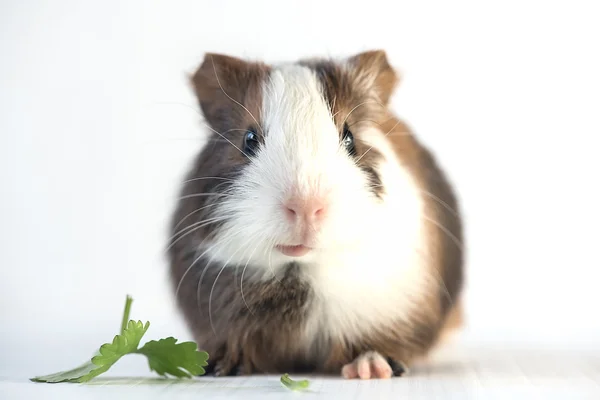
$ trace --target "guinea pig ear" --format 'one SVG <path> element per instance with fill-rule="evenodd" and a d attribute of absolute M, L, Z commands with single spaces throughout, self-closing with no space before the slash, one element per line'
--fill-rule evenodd
<path fill-rule="evenodd" d="M 371 50 L 360 53 L 353 56 L 348 59 L 349 64 L 352 65 L 355 73 L 355 79 L 366 85 L 371 89 L 375 90 L 383 104 L 387 105 L 400 79 L 396 71 L 391 66 L 388 60 L 385 50 Z"/>
<path fill-rule="evenodd" d="M 268 66 L 262 63 L 246 61 L 235 57 L 213 53 L 206 53 L 202 62 L 196 71 L 189 78 L 203 114 L 208 123 L 216 129 L 222 129 L 222 124 L 235 115 L 240 115 L 249 104 L 260 104 L 262 97 L 261 88 L 268 71 Z"/>

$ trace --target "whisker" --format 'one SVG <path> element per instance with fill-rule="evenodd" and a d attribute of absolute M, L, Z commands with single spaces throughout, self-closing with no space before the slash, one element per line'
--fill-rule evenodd
<path fill-rule="evenodd" d="M 193 223 L 187 226 L 176 232 L 170 237 L 168 241 L 169 241 L 188 230 L 189 230 L 199 225 L 207 223 L 211 223 L 218 220 L 227 218 L 223 216 L 219 216 L 221 217 L 215 217 L 203 219 L 199 221 Z"/>
<path fill-rule="evenodd" d="M 176 297 L 180 289 L 182 283 L 184 279 L 189 272 L 198 261 L 203 258 L 205 254 L 220 244 L 220 242 L 216 242 L 207 248 L 200 256 L 196 257 L 192 263 L 186 270 L 179 282 L 176 289 L 175 293 Z M 200 285 L 205 272 L 206 272 L 206 266 L 200 277 L 198 287 L 199 292 Z M 199 250 L 201 247 L 208 238 L 209 237 L 205 237 L 198 247 Z M 207 264 L 208 266 L 212 261 L 212 257 Z M 199 295 L 198 297 L 198 304 L 199 302 Z"/>
<path fill-rule="evenodd" d="M 335 95 L 334 96 L 333 102 L 331 110 L 333 112 L 334 109 L 335 111 L 335 107 L 337 98 L 337 94 Z"/>
<path fill-rule="evenodd" d="M 242 273 L 240 281 L 240 286 L 241 296 L 243 301 L 245 305 L 252 315 L 254 315 L 253 311 L 249 306 L 245 299 L 243 288 L 244 274 L 249 264 L 249 262 L 253 255 L 256 250 L 258 249 L 259 245 L 257 244 L 254 249 L 253 251 L 248 258 L 248 259 L 242 271 Z"/>
<path fill-rule="evenodd" d="M 456 217 L 460 217 L 459 212 L 451 207 L 451 206 L 435 195 L 426 190 L 422 189 L 416 189 L 418 190 L 423 194 L 431 198 L 437 202 L 449 211 Z M 376 188 L 381 187 L 385 188 L 385 184 L 380 184 L 376 185 L 371 185 Z"/>
<path fill-rule="evenodd" d="M 212 312 L 211 307 L 212 301 L 212 297 L 217 281 L 222 273 L 225 269 L 233 257 L 240 249 L 245 247 L 249 243 L 253 240 L 252 235 L 249 235 L 249 239 L 233 253 L 225 263 L 217 275 L 214 281 L 209 294 L 209 301 L 208 305 L 209 321 L 214 334 L 217 335 L 212 319 Z"/>
<path fill-rule="evenodd" d="M 182 185 L 192 182 L 202 180 L 210 179 L 228 181 L 234 181 L 233 179 L 222 177 L 196 177 L 198 178 L 187 179 L 180 183 Z"/>
<path fill-rule="evenodd" d="M 217 73 L 215 64 L 214 63 L 214 59 L 211 58 L 216 79 L 221 90 L 230 100 L 237 104 L 245 110 L 252 118 L 257 125 L 264 137 L 264 133 L 262 128 L 255 117 L 253 115 L 246 107 L 234 99 L 226 93 L 221 83 Z"/>
<path fill-rule="evenodd" d="M 184 238 L 202 228 L 215 222 L 227 221 L 227 217 L 214 217 L 214 218 L 197 222 L 181 230 L 172 236 L 169 240 L 170 245 L 164 250 L 166 252 L 171 249 L 174 245 Z M 178 235 L 189 229 L 189 231 L 184 234 L 180 237 L 176 239 L 174 238 Z"/>
<path fill-rule="evenodd" d="M 189 213 L 185 216 L 174 226 L 172 230 L 176 230 L 183 222 L 185 220 L 196 213 L 197 213 L 209 207 L 219 205 L 224 203 L 210 203 Z"/>
<path fill-rule="evenodd" d="M 438 197 L 426 190 L 420 189 L 421 193 L 422 193 L 430 197 L 446 208 L 449 211 L 456 217 L 458 218 L 459 216 L 459 212 L 451 207 L 451 206 Z"/>
<path fill-rule="evenodd" d="M 188 104 L 177 102 L 168 102 L 164 101 L 160 102 L 157 101 L 153 104 L 166 105 L 177 105 L 192 109 L 197 115 L 204 116 L 197 108 L 192 106 Z M 222 135 L 231 131 L 246 131 L 246 129 L 233 128 L 221 133 Z M 190 140 L 194 139 L 195 140 L 200 139 L 197 137 L 192 138 L 183 138 L 180 140 Z M 204 123 L 206 127 L 214 131 L 213 128 Z M 229 97 L 225 92 L 221 85 L 221 89 L 225 95 Z M 171 140 L 171 138 L 164 138 L 168 140 Z M 217 81 L 219 79 L 217 75 Z M 236 101 L 232 99 L 233 101 L 237 103 Z M 241 104 L 238 104 L 244 108 Z M 254 118 L 252 114 L 250 115 Z M 214 132 L 218 134 L 218 132 Z M 214 62 L 213 65 L 214 68 Z M 220 81 L 219 84 L 220 86 Z M 215 74 L 216 75 L 216 71 Z"/>
<path fill-rule="evenodd" d="M 209 320 L 211 327 L 212 330 L 216 337 L 217 334 L 212 320 L 211 306 L 212 300 L 212 295 L 217 281 L 221 274 L 224 270 L 226 268 L 227 264 L 225 264 L 220 270 L 215 279 L 212 286 L 209 296 L 209 302 L 208 306 Z"/>
<path fill-rule="evenodd" d="M 211 192 L 209 193 L 197 193 L 181 196 L 176 200 L 182 200 L 190 198 L 201 197 L 213 196 L 220 197 L 230 197 L 233 195 L 229 193 L 223 193 Z"/>
<path fill-rule="evenodd" d="M 176 288 L 175 292 L 175 296 L 176 298 L 178 294 L 182 284 L 184 280 L 187 275 L 192 269 L 197 262 L 211 249 L 214 247 L 212 246 L 211 246 L 201 254 L 201 255 L 194 259 L 194 260 L 191 264 L 186 270 L 182 276 Z M 200 243 L 199 247 L 208 239 L 206 238 Z M 203 275 L 206 270 L 206 266 L 200 278 L 201 281 Z"/>
<path fill-rule="evenodd" d="M 211 267 L 212 259 L 212 257 L 206 264 L 206 265 L 203 270 L 198 281 L 196 293 L 197 301 L 198 312 L 201 313 L 201 309 L 202 309 L 201 305 L 201 301 L 200 294 L 202 286 L 202 281 L 205 274 L 209 267 Z"/>
<path fill-rule="evenodd" d="M 201 301 L 200 294 L 202 286 L 202 282 L 204 275 L 211 264 L 213 259 L 213 257 L 211 257 L 207 263 L 207 264 L 202 273 L 198 281 L 196 294 L 197 298 L 197 303 L 198 311 L 201 312 Z M 215 246 L 214 244 L 211 248 Z"/>
<path fill-rule="evenodd" d="M 197 108 L 185 103 L 170 101 L 154 101 L 153 104 L 158 105 L 176 105 L 185 107 L 191 109 L 197 114 L 201 116 L 202 116 L 202 114 Z"/>
<path fill-rule="evenodd" d="M 247 129 L 239 128 L 232 128 L 227 130 L 219 133 L 221 133 L 222 134 L 220 135 L 224 135 L 230 132 L 234 132 L 238 131 L 243 132 L 247 132 Z M 213 129 L 205 123 L 202 124 L 204 125 L 210 129 Z M 217 140 L 218 138 L 214 139 L 211 140 Z M 222 138 L 224 136 L 222 136 L 220 137 Z"/>
<path fill-rule="evenodd" d="M 411 132 L 407 131 L 400 131 L 396 132 L 389 133 L 385 136 L 389 137 L 404 136 L 410 136 L 412 135 Z"/>
<path fill-rule="evenodd" d="M 433 268 L 432 270 L 433 270 L 432 276 L 433 278 L 436 282 L 443 290 L 445 295 L 451 304 L 455 303 L 454 302 L 444 281 L 441 275 L 437 269 Z M 424 259 L 425 259 L 425 262 L 429 263 L 432 261 L 432 257 L 427 255 L 421 250 L 416 250 L 417 254 Z"/>
<path fill-rule="evenodd" d="M 362 106 L 370 103 L 374 103 L 381 106 L 382 108 L 386 108 L 384 105 L 377 101 L 373 100 L 369 100 L 361 103 L 356 106 L 348 113 L 344 119 L 342 126 L 346 123 L 347 120 L 354 111 L 358 108 Z"/>
<path fill-rule="evenodd" d="M 249 160 L 252 161 L 250 157 L 244 153 L 241 149 L 228 139 L 222 134 L 213 128 L 208 125 L 209 124 L 204 124 L 206 127 L 221 137 L 235 148 Z"/>
<path fill-rule="evenodd" d="M 355 121 L 347 125 L 350 127 L 361 123 L 368 122 L 381 126 L 386 123 L 393 119 L 392 118 L 388 118 L 387 120 L 381 121 L 370 119 L 363 119 Z"/>
<path fill-rule="evenodd" d="M 369 149 L 367 149 L 355 162 L 358 166 L 358 162 L 371 150 L 373 146 L 370 146 Z M 401 122 L 399 119 L 396 123 L 384 136 L 387 137 Z"/>
<path fill-rule="evenodd" d="M 268 267 L 272 274 L 274 279 L 279 283 L 281 283 L 281 282 L 277 277 L 275 273 L 274 269 L 272 265 L 272 250 L 276 243 L 276 239 L 273 239 L 271 245 L 265 249 L 265 251 L 269 251 L 268 258 Z"/>
<path fill-rule="evenodd" d="M 182 222 L 192 215 L 209 207 L 217 205 L 224 204 L 224 202 L 212 202 L 208 204 L 193 211 L 189 213 L 181 219 L 173 229 L 173 230 L 177 229 Z M 227 178 L 219 178 L 224 181 L 223 182 L 217 185 L 216 185 L 214 189 L 218 189 L 222 185 L 225 183 L 230 182 L 234 182 L 234 180 Z M 221 193 L 228 194 L 233 194 L 229 192 L 232 191 L 231 188 L 227 188 L 227 190 L 225 190 Z M 185 181 L 184 184 L 198 179 L 204 179 L 202 178 L 196 178 Z"/>
<path fill-rule="evenodd" d="M 456 245 L 461 251 L 462 252 L 464 252 L 463 245 L 462 243 L 450 230 L 434 219 L 423 214 L 420 216 L 426 220 L 427 220 L 435 225 L 443 231 Z"/>
<path fill-rule="evenodd" d="M 343 121 L 342 126 L 344 126 L 344 125 L 351 114 L 358 108 L 370 102 L 364 102 L 359 104 L 353 108 L 351 110 L 346 116 Z"/>
<path fill-rule="evenodd" d="M 220 241 L 216 242 L 211 246 L 204 251 L 198 258 L 199 259 L 203 257 L 207 252 L 216 247 L 222 244 L 226 240 L 228 244 L 234 237 L 237 233 L 244 231 L 241 229 L 236 232 L 230 234 Z M 202 282 L 204 275 L 207 270 L 206 266 L 200 277 L 198 282 L 196 296 L 197 294 L 197 306 L 199 311 L 201 311 L 200 293 Z M 214 256 L 208 260 L 207 266 L 211 264 Z"/>

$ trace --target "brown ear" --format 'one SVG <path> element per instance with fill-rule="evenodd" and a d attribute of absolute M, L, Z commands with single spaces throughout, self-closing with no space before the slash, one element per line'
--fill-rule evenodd
<path fill-rule="evenodd" d="M 213 128 L 218 130 L 227 129 L 228 120 L 243 118 L 248 111 L 244 109 L 256 103 L 260 104 L 262 83 L 268 72 L 268 67 L 262 63 L 246 61 L 235 57 L 213 53 L 206 53 L 203 61 L 196 71 L 190 78 L 191 83 L 205 119 Z"/>
<path fill-rule="evenodd" d="M 399 81 L 399 77 L 396 72 L 391 66 L 388 61 L 387 55 L 384 50 L 372 50 L 357 54 L 349 58 L 349 63 L 355 67 L 356 78 L 362 81 L 366 84 L 370 86 L 375 90 L 383 104 L 387 105 Z"/>

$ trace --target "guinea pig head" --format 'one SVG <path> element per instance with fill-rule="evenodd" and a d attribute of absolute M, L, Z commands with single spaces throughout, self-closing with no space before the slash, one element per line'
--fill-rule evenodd
<path fill-rule="evenodd" d="M 215 222 L 202 246 L 207 254 L 218 261 L 233 265 L 248 264 L 273 268 L 292 260 L 312 262 L 324 254 L 343 251 L 358 246 L 372 235 L 373 229 L 381 229 L 382 210 L 385 206 L 387 184 L 381 175 L 382 145 L 386 138 L 379 126 L 387 116 L 387 106 L 397 81 L 396 74 L 389 64 L 384 51 L 371 51 L 338 61 L 319 59 L 272 65 L 209 53 L 191 79 L 196 96 L 210 131 L 210 136 L 198 161 L 197 175 L 214 183 L 204 188 L 206 195 L 195 198 L 194 208 L 205 207 L 204 218 Z"/>

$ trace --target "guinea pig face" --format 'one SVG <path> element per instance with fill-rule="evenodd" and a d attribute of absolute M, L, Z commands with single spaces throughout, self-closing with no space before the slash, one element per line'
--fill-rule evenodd
<path fill-rule="evenodd" d="M 292 260 L 314 262 L 328 253 L 357 249 L 372 237 L 374 229 L 381 229 L 386 188 L 381 176 L 382 150 L 378 144 L 385 143 L 385 134 L 377 125 L 386 115 L 385 109 L 396 79 L 382 51 L 365 53 L 339 62 L 318 60 L 273 66 L 210 54 L 194 76 L 193 82 L 204 115 L 213 133 L 203 152 L 197 174 L 222 182 L 211 187 L 213 198 L 198 197 L 196 208 L 207 206 L 206 219 L 218 220 L 202 247 L 212 258 L 231 265 L 250 265 L 274 268 Z"/>

